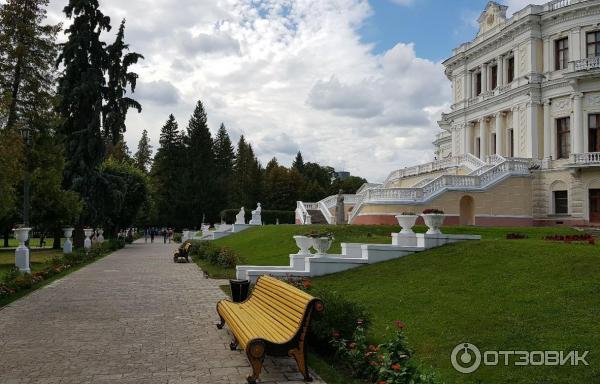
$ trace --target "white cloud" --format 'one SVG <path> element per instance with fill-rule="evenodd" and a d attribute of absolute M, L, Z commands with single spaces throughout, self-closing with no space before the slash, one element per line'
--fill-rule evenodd
<path fill-rule="evenodd" d="M 135 68 L 140 75 L 139 93 L 135 94 L 143 104 L 143 114 L 129 113 L 126 137 L 131 148 L 136 148 L 141 130 L 147 128 L 156 149 L 161 126 L 171 112 L 176 115 L 181 128 L 185 127 L 196 101 L 204 101 L 213 133 L 223 121 L 236 141 L 242 133 L 249 139 L 264 164 L 276 155 L 282 164 L 290 164 L 296 150 L 301 149 L 305 159 L 343 168 L 372 180 L 382 180 L 394 169 L 431 159 L 433 150 L 431 143 L 438 129 L 435 122 L 450 100 L 450 85 L 444 75 L 441 64 L 418 58 L 412 45 L 400 43 L 388 51 L 378 55 L 372 53 L 372 46 L 361 42 L 358 30 L 373 11 L 366 0 L 223 0 L 209 1 L 187 0 L 170 1 L 156 0 L 137 1 L 103 0 L 100 5 L 115 26 L 121 18 L 127 17 L 126 38 L 132 49 L 143 54 L 147 58 Z M 57 21 L 65 0 L 51 0 L 52 19 Z"/>
<path fill-rule="evenodd" d="M 414 0 L 388 0 L 391 2 L 395 4 L 397 4 L 403 6 L 408 6 L 413 4 L 414 2 Z"/>

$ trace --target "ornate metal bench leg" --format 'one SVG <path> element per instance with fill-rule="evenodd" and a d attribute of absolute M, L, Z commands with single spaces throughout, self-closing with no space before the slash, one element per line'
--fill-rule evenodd
<path fill-rule="evenodd" d="M 253 370 L 252 374 L 247 377 L 248 384 L 256 384 L 256 382 L 259 378 L 264 360 L 265 354 L 265 346 L 264 342 L 259 340 L 251 343 L 247 348 L 246 352 L 250 363 Z"/>
<path fill-rule="evenodd" d="M 314 380 L 309 374 L 307 361 L 306 354 L 303 348 L 299 349 L 295 348 L 289 351 L 289 355 L 293 357 L 297 364 L 298 368 L 300 372 L 303 376 L 305 382 L 310 382 Z"/>
<path fill-rule="evenodd" d="M 238 345 L 239 345 L 238 341 L 234 338 L 234 339 L 230 344 L 230 350 L 234 351 L 236 350 Z"/>
<path fill-rule="evenodd" d="M 225 320 L 221 317 L 220 318 L 220 323 L 216 324 L 216 326 L 218 329 L 222 329 L 225 324 Z"/>

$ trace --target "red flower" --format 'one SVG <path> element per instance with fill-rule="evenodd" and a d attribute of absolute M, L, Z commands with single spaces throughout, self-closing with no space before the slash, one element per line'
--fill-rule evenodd
<path fill-rule="evenodd" d="M 401 366 L 398 364 L 393 364 L 391 367 L 394 371 L 399 372 L 401 370 Z"/>
<path fill-rule="evenodd" d="M 373 352 L 378 350 L 378 347 L 377 347 L 373 345 L 369 345 L 367 349 L 369 349 L 367 350 Z"/>
<path fill-rule="evenodd" d="M 310 279 L 305 278 L 304 280 L 303 278 L 303 285 L 305 289 L 306 289 L 310 288 L 312 284 Z"/>
<path fill-rule="evenodd" d="M 406 324 L 403 322 L 399 320 L 396 320 L 395 323 L 396 328 L 398 329 L 402 329 L 406 328 Z"/>
<path fill-rule="evenodd" d="M 378 382 L 378 384 L 387 384 L 386 381 L 381 380 L 381 381 Z"/>
<path fill-rule="evenodd" d="M 333 330 L 332 335 L 334 338 L 338 338 L 340 337 L 340 333 L 338 331 L 334 331 Z"/>

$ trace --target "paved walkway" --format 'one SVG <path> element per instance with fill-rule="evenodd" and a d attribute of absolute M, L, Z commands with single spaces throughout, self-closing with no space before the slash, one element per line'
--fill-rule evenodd
<path fill-rule="evenodd" d="M 242 384 L 250 370 L 248 362 L 242 352 L 229 350 L 230 335 L 224 330 L 216 330 L 216 302 L 225 296 L 219 288 L 223 281 L 205 279 L 195 264 L 174 264 L 170 256 L 175 246 L 159 243 L 145 244 L 142 240 L 63 278 L 0 310 L 0 383 L 57 383 L 92 384 L 109 383 L 238 383 Z M 261 376 L 263 383 L 290 383 L 301 379 L 291 358 L 275 359 L 268 358 Z"/>

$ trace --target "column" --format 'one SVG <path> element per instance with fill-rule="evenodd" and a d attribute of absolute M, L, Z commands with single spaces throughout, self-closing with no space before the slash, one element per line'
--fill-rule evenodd
<path fill-rule="evenodd" d="M 495 150 L 497 155 L 504 156 L 505 154 L 504 150 L 505 146 L 504 142 L 505 134 L 505 119 L 504 121 L 505 113 L 503 112 L 498 112 L 495 116 L 495 126 L 496 142 L 496 146 Z"/>
<path fill-rule="evenodd" d="M 552 71 L 553 69 L 553 63 L 551 59 L 551 49 L 550 38 L 546 36 L 543 40 L 543 73 L 548 73 Z M 543 156 L 547 157 L 546 152 Z"/>
<path fill-rule="evenodd" d="M 487 68 L 488 66 L 487 64 L 483 64 L 481 69 L 482 93 L 483 93 L 487 92 L 488 88 L 488 72 Z"/>
<path fill-rule="evenodd" d="M 502 55 L 497 58 L 497 77 L 498 87 L 502 87 L 504 84 L 504 58 Z"/>
<path fill-rule="evenodd" d="M 519 72 L 519 50 L 518 46 L 516 46 L 513 51 L 514 65 L 514 81 L 516 81 L 521 75 Z"/>
<path fill-rule="evenodd" d="M 539 104 L 535 102 L 531 101 L 527 104 L 527 122 L 528 136 L 527 157 L 535 159 L 539 159 L 540 155 L 539 128 L 538 123 L 539 125 L 538 112 Z"/>
<path fill-rule="evenodd" d="M 473 148 L 473 141 L 474 143 L 473 136 L 473 125 L 471 122 L 467 122 L 465 129 L 466 130 L 465 147 L 465 154 L 469 153 L 472 154 L 474 153 Z"/>
<path fill-rule="evenodd" d="M 465 99 L 468 100 L 472 98 L 473 96 L 472 89 L 473 91 L 472 82 L 472 72 L 471 72 L 467 70 L 466 72 L 465 81 Z"/>
<path fill-rule="evenodd" d="M 520 143 L 519 139 L 520 135 L 519 136 L 520 131 L 519 118 L 519 108 L 520 107 L 516 106 L 512 108 L 513 130 L 513 141 L 514 153 L 511 155 L 514 157 L 521 157 L 522 155 L 520 152 Z"/>
<path fill-rule="evenodd" d="M 544 119 L 543 123 L 544 125 L 543 129 L 544 135 L 544 150 L 543 157 L 547 159 L 548 158 L 552 157 L 552 132 L 551 125 L 552 127 L 551 116 L 551 104 L 550 100 L 545 100 L 543 106 Z"/>
<path fill-rule="evenodd" d="M 585 152 L 583 136 L 583 114 L 582 105 L 583 93 L 576 93 L 572 96 L 573 100 L 573 124 L 571 128 L 573 131 L 573 143 L 572 152 L 577 154 Z"/>
<path fill-rule="evenodd" d="M 485 161 L 488 154 L 487 151 L 488 144 L 487 143 L 487 139 L 486 118 L 484 117 L 480 119 L 479 133 L 480 131 L 480 159 L 484 161 Z"/>
<path fill-rule="evenodd" d="M 569 35 L 569 61 L 575 61 L 585 58 L 582 54 L 581 47 L 582 44 L 580 27 L 575 27 L 577 28 L 572 29 Z"/>

